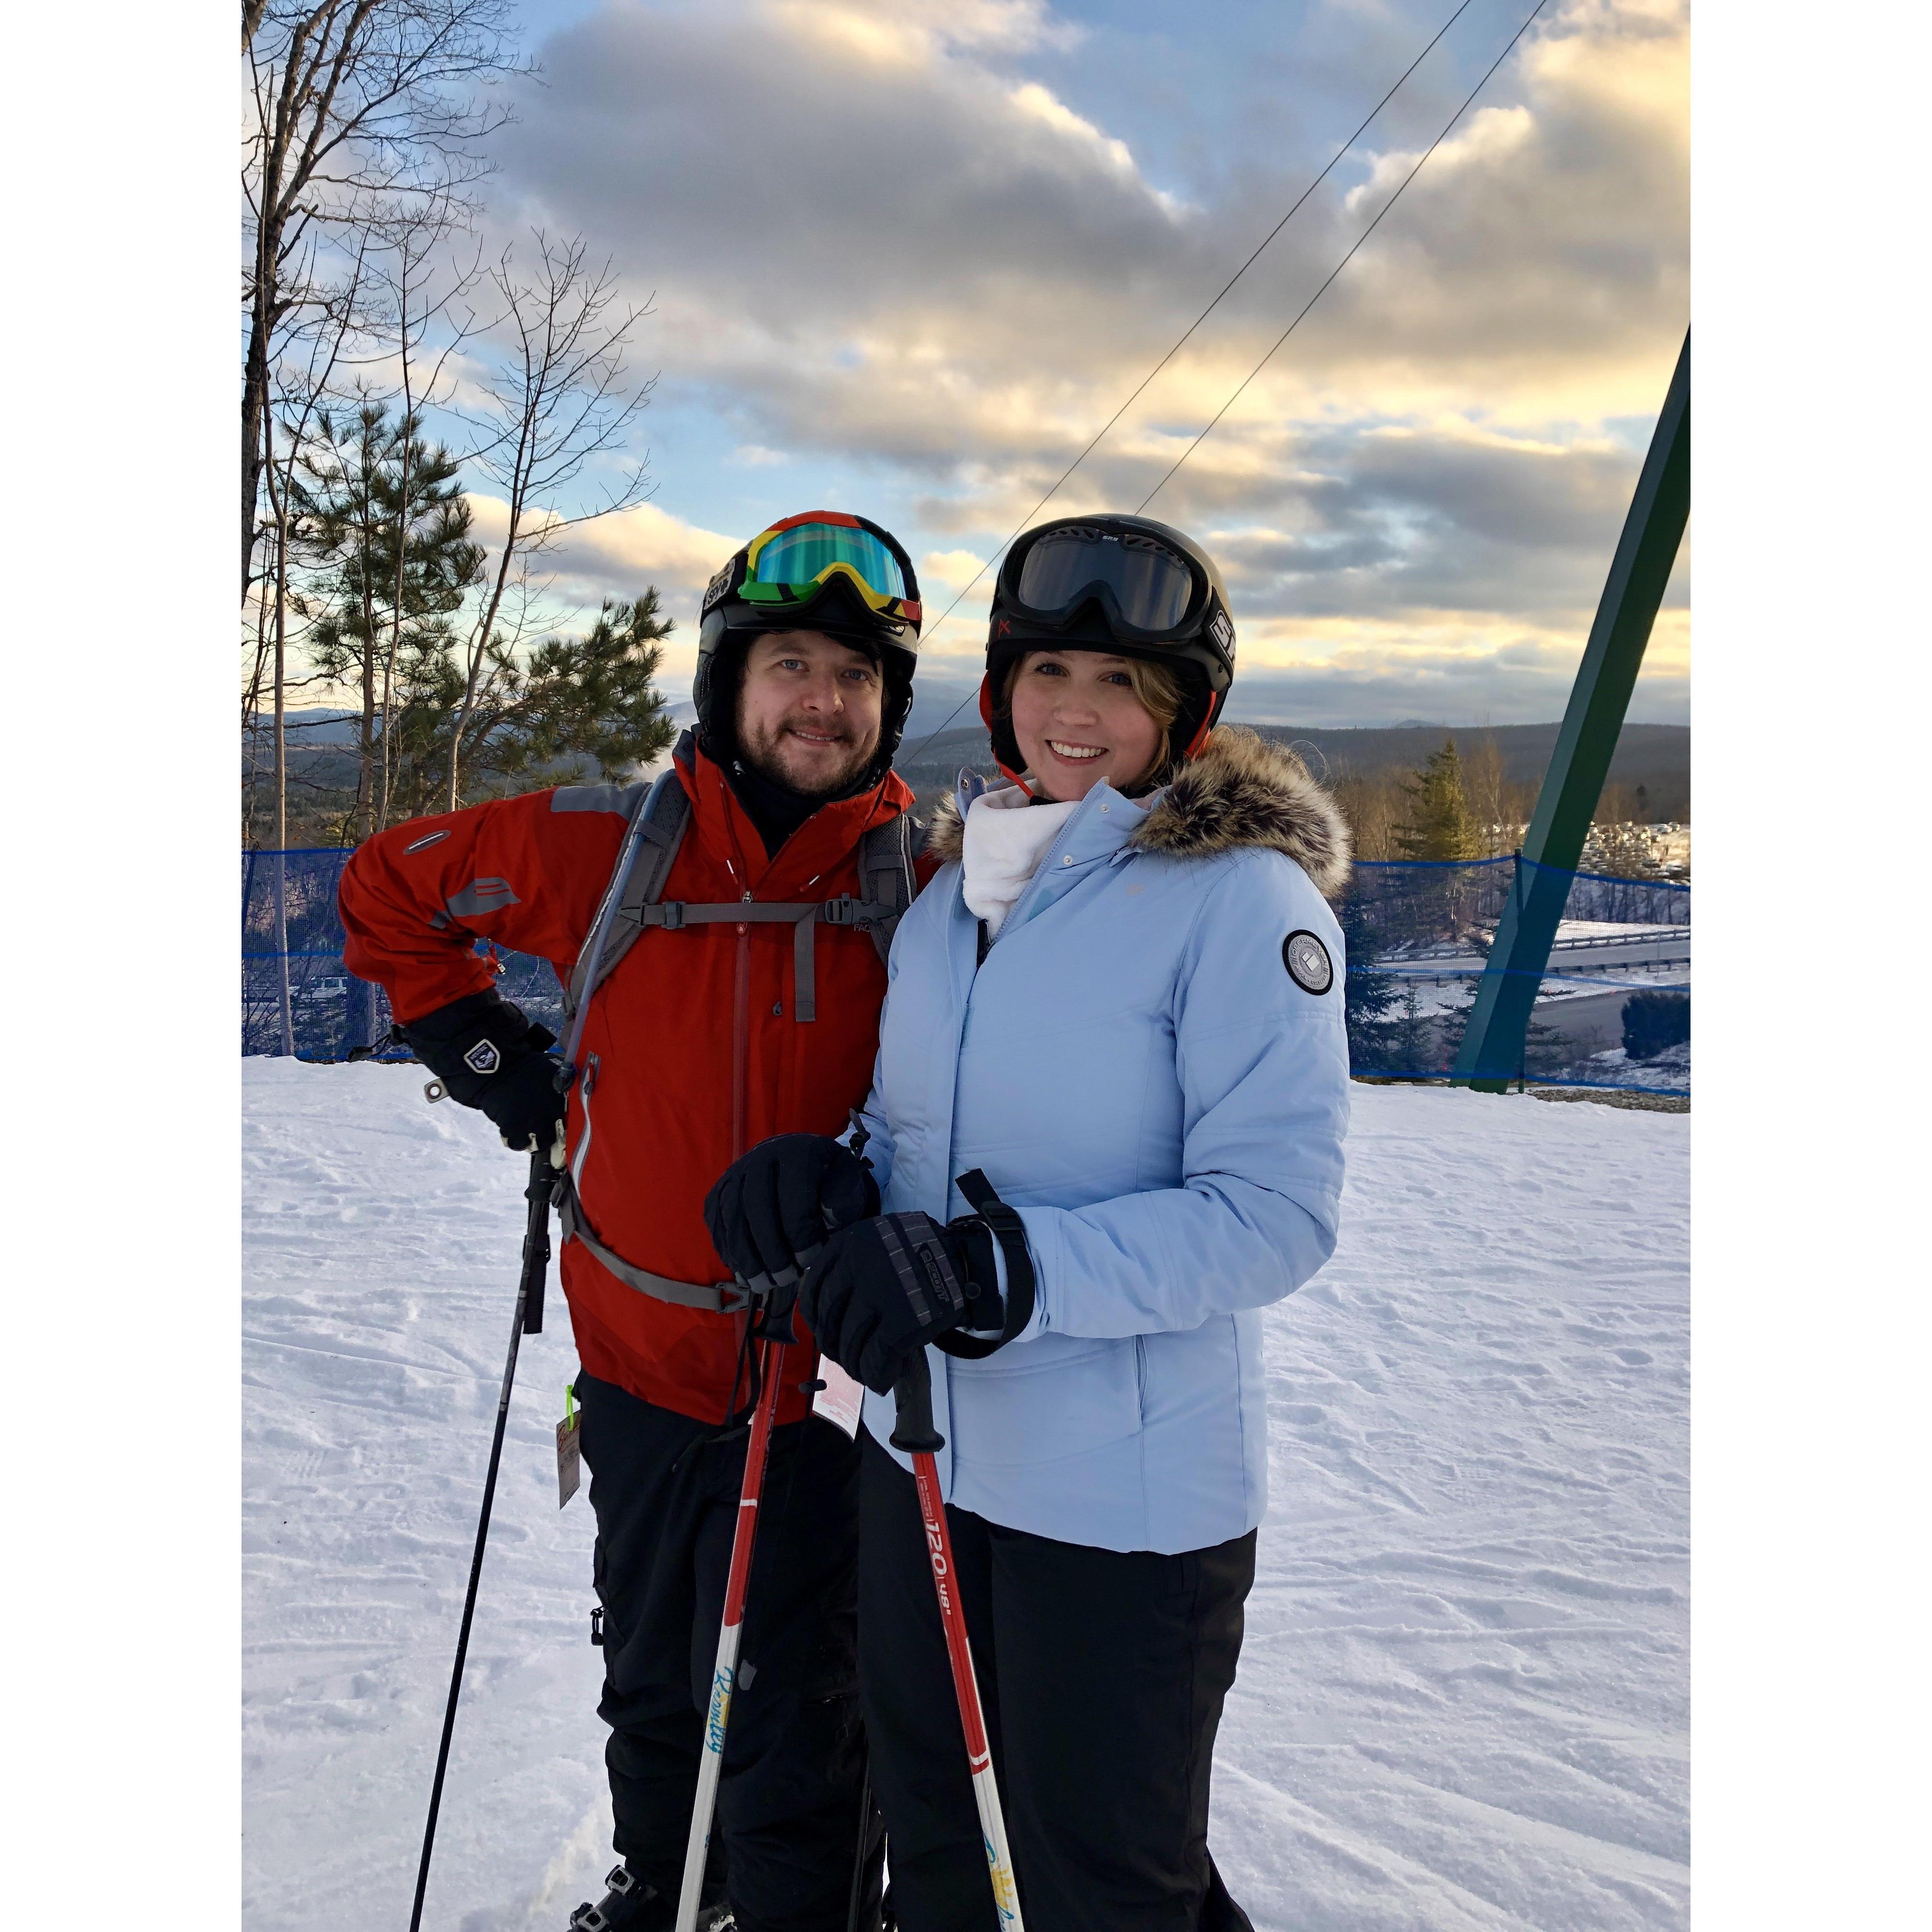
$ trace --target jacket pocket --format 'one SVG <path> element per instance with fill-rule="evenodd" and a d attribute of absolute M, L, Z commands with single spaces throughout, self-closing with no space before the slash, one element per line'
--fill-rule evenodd
<path fill-rule="evenodd" d="M 1137 1337 L 1100 1340 L 1048 1334 L 978 1362 L 950 1362 L 949 1382 L 954 1452 L 958 1460 L 984 1468 L 1038 1466 L 1077 1459 L 1134 1440 L 1142 1429 Z"/>

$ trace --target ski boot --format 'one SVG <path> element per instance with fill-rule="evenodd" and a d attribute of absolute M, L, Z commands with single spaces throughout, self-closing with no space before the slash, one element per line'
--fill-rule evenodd
<path fill-rule="evenodd" d="M 676 1900 L 659 1892 L 620 1863 L 606 1876 L 607 1895 L 598 1904 L 582 1902 L 571 1916 L 567 1932 L 672 1932 L 676 1923 Z M 734 1921 L 722 1884 L 707 1884 L 702 1895 L 697 1918 L 698 1932 L 730 1932 Z"/>

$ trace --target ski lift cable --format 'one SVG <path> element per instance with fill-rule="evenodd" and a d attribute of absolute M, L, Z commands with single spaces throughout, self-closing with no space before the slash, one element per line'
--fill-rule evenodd
<path fill-rule="evenodd" d="M 1202 443 L 1276 353 L 1366 242 L 1449 134 L 1547 4 L 1547 0 L 1538 0 L 1538 4 L 1432 142 L 1351 248 L 1242 382 L 1137 506 L 1142 513 Z"/>
<path fill-rule="evenodd" d="M 994 562 L 1063 487 L 1116 423 L 1186 344 L 1314 192 L 1340 163 L 1387 104 L 1473 2 L 1462 0 L 1298 198 L 1172 346 L 1126 398 L 1010 533 L 979 566 L 974 576 L 936 620 L 926 640 L 940 627 Z M 916 757 L 949 726 L 970 698 L 962 699 L 948 718 L 916 747 L 910 756 Z"/>

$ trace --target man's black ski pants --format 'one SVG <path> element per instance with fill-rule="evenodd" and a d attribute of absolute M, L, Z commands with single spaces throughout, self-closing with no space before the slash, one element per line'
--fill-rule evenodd
<path fill-rule="evenodd" d="M 1216 1872 L 1206 1844 L 1213 1746 L 1223 1702 L 1234 1674 L 1256 1552 L 1255 1533 L 1184 1555 L 1111 1552 L 1010 1529 L 949 1507 L 954 1556 L 1026 1927 L 1038 1932 L 1250 1932 Z M 862 1434 L 859 1655 L 874 1783 L 886 1822 L 893 1901 L 903 1932 L 994 1932 L 997 1920 L 914 1482 L 874 1441 Z"/>
<path fill-rule="evenodd" d="M 855 1445 L 827 1422 L 810 1418 L 774 1430 L 748 1591 L 746 1622 L 720 1784 L 712 1856 L 724 1862 L 739 1932 L 844 1932 L 855 1855 L 865 1748 L 858 1706 L 854 1646 L 858 1454 Z M 598 1713 L 612 1729 L 607 1749 L 617 1851 L 632 1869 L 674 1901 L 680 1890 L 745 1458 L 747 1431 L 721 1432 L 580 1372 L 574 1382 L 596 1526 L 596 1586 L 603 1609 L 604 1684 Z M 877 1852 L 869 1890 L 878 1897 Z"/>

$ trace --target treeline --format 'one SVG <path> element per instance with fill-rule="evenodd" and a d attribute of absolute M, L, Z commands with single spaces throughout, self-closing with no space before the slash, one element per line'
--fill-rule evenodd
<path fill-rule="evenodd" d="M 1460 744 L 1453 733 L 1418 768 L 1406 771 L 1385 767 L 1364 772 L 1339 760 L 1330 767 L 1326 779 L 1352 830 L 1355 856 L 1364 861 L 1463 861 L 1504 856 L 1520 848 L 1534 806 L 1539 785 L 1505 777 L 1501 752 L 1489 734 L 1466 734 Z M 1664 878 L 1667 872 L 1651 826 L 1646 788 L 1606 784 L 1594 815 L 1585 868 L 1636 879 Z M 1684 868 L 1669 872 L 1673 879 L 1686 876 Z"/>
<path fill-rule="evenodd" d="M 241 498 L 242 836 L 250 847 L 354 842 L 386 824 L 534 784 L 586 764 L 615 776 L 656 754 L 672 735 L 653 683 L 670 626 L 650 585 L 566 635 L 545 619 L 544 556 L 570 528 L 638 502 L 647 492 L 646 466 L 628 448 L 654 380 L 630 374 L 632 335 L 641 318 L 581 239 L 536 232 L 485 260 L 476 228 L 478 185 L 490 170 L 490 141 L 509 118 L 499 90 L 518 71 L 508 0 L 248 0 L 242 26 L 245 74 Z M 344 708 L 355 721 L 352 752 L 303 754 L 288 728 L 290 704 Z"/>

